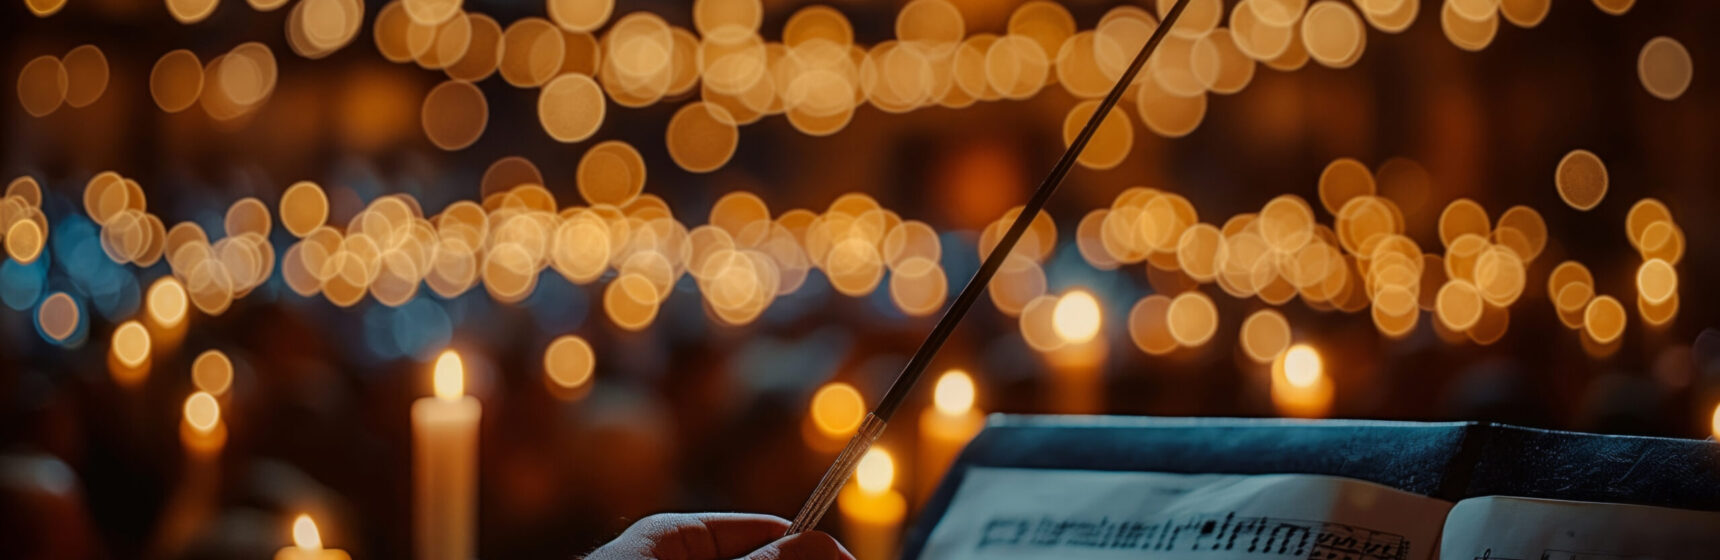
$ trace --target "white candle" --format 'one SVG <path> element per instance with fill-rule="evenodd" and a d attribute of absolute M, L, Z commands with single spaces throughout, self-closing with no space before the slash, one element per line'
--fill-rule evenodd
<path fill-rule="evenodd" d="M 919 469 L 916 478 L 916 502 L 924 504 L 962 448 L 983 428 L 983 414 L 974 408 L 976 390 L 972 378 L 963 370 L 950 370 L 940 377 L 935 387 L 933 406 L 923 412 L 920 419 Z"/>
<path fill-rule="evenodd" d="M 414 438 L 414 483 L 415 487 L 414 530 L 416 558 L 423 560 L 470 560 L 475 557 L 475 530 L 477 451 L 477 433 L 482 407 L 475 398 L 463 394 L 464 377 L 463 366 L 457 353 L 448 349 L 437 359 L 433 373 L 434 397 L 419 398 L 413 405 L 411 414 Z"/>
<path fill-rule="evenodd" d="M 894 476 L 894 463 L 889 454 L 879 447 L 873 447 L 862 459 L 857 468 L 853 482 L 847 485 L 838 495 L 838 506 L 842 513 L 845 544 L 857 560 L 885 560 L 897 557 L 897 544 L 906 510 L 906 502 L 902 494 L 891 487 Z"/>
<path fill-rule="evenodd" d="M 313 520 L 308 515 L 302 514 L 295 519 L 293 527 L 293 537 L 294 545 L 282 548 L 275 556 L 275 560 L 350 560 L 350 556 L 346 552 L 335 549 L 324 549 L 322 543 L 319 532 Z"/>

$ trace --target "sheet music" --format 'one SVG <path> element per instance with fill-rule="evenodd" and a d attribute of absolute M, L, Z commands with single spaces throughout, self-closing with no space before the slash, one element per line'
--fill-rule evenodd
<path fill-rule="evenodd" d="M 1714 513 L 1645 506 L 1503 497 L 1484 497 L 1459 501 L 1449 514 L 1441 544 L 1440 560 L 1649 560 L 1712 559 L 1720 556 L 1720 513 Z"/>
<path fill-rule="evenodd" d="M 949 508 L 929 538 L 921 557 L 936 560 L 995 558 L 1053 558 L 1059 560 L 1153 559 L 1158 560 L 1429 560 L 1450 503 L 1356 480 L 1312 475 L 1189 475 L 1160 473 L 974 468 L 968 471 Z"/>

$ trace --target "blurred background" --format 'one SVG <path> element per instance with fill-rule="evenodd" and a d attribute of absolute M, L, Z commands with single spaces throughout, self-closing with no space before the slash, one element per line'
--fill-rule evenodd
<path fill-rule="evenodd" d="M 1017 0 L 797 1 L 477 0 L 466 2 L 20 0 L 3 9 L 5 95 L 0 169 L 12 187 L 0 209 L 0 302 L 0 541 L 19 557 L 261 557 L 289 544 L 294 516 L 310 513 L 326 544 L 365 559 L 413 552 L 413 401 L 428 396 L 437 355 L 457 350 L 467 393 L 479 400 L 476 550 L 482 557 L 575 556 L 654 511 L 736 510 L 790 516 L 995 241 L 999 222 L 1042 179 L 1169 1 Z M 905 525 L 981 412 L 1499 421 L 1555 429 L 1690 438 L 1720 433 L 1720 318 L 1707 288 L 1720 282 L 1715 252 L 1720 106 L 1710 73 L 1720 4 L 1696 2 L 1390 0 L 1197 2 L 1145 78 L 1128 92 L 1030 236 L 947 344 L 881 443 L 895 460 L 882 491 L 902 494 L 907 511 L 883 516 L 884 534 Z M 845 510 L 824 520 L 838 537 L 873 537 Z M 1241 236 L 1264 254 L 1242 262 Z"/>

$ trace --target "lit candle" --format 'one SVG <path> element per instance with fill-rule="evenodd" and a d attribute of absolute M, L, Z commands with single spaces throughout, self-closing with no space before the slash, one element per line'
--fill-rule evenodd
<path fill-rule="evenodd" d="M 275 560 L 350 560 L 350 556 L 346 552 L 335 549 L 324 549 L 317 526 L 309 515 L 301 514 L 295 520 L 293 527 L 293 539 L 294 545 L 282 548 L 275 556 Z"/>
<path fill-rule="evenodd" d="M 1334 389 L 1331 380 L 1323 373 L 1323 362 L 1316 349 L 1304 344 L 1299 344 L 1291 347 L 1274 361 L 1272 366 L 1271 395 L 1275 406 L 1281 414 L 1288 416 L 1314 418 L 1326 416 L 1332 406 Z"/>
<path fill-rule="evenodd" d="M 475 527 L 477 452 L 477 432 L 482 407 L 474 397 L 464 395 L 463 365 L 457 353 L 449 349 L 438 357 L 433 370 L 433 385 L 435 396 L 418 399 L 413 405 L 411 414 L 414 437 L 415 535 L 416 557 L 422 560 L 469 560 L 475 557 Z"/>
<path fill-rule="evenodd" d="M 1059 297 L 1052 314 L 1052 331 L 1065 343 L 1043 355 L 1054 373 L 1050 391 L 1054 411 L 1070 414 L 1094 414 L 1104 411 L 1102 367 L 1108 351 L 1105 339 L 1099 336 L 1103 323 L 1103 313 L 1096 298 L 1086 290 L 1074 289 Z"/>
<path fill-rule="evenodd" d="M 881 448 L 873 447 L 860 461 L 853 481 L 838 494 L 838 506 L 843 515 L 844 543 L 857 560 L 883 560 L 896 557 L 897 540 L 906 511 L 906 501 L 901 494 L 892 488 L 895 467 L 891 456 Z"/>
<path fill-rule="evenodd" d="M 922 413 L 920 420 L 920 467 L 916 479 L 916 501 L 921 504 L 926 501 L 960 451 L 983 426 L 983 414 L 974 407 L 976 390 L 972 378 L 963 370 L 950 370 L 940 377 L 934 389 L 934 404 Z"/>

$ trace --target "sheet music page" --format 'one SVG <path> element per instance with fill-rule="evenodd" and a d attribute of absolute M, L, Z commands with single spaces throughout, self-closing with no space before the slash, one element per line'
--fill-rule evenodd
<path fill-rule="evenodd" d="M 1137 559 L 1172 560 L 1285 560 L 1289 559 L 1430 560 L 1450 503 L 1358 480 L 1312 475 L 1226 475 L 985 468 L 971 468 L 927 542 L 922 558 L 937 560 L 993 558 L 1079 560 Z"/>
<path fill-rule="evenodd" d="M 1720 513 L 1631 505 L 1503 497 L 1484 497 L 1459 501 L 1450 512 L 1441 546 L 1440 560 L 1650 560 L 1709 559 L 1720 557 Z"/>

